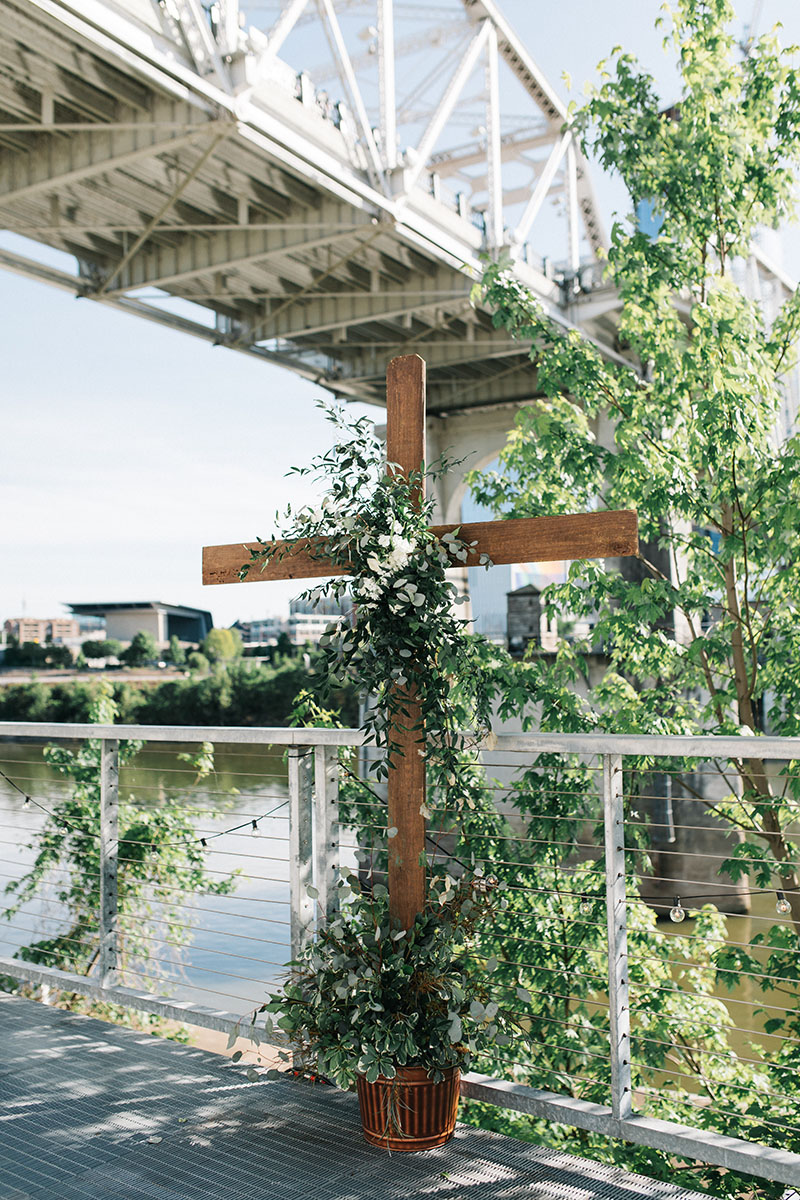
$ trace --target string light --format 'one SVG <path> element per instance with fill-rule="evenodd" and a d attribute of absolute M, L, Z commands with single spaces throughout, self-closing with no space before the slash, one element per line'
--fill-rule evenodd
<path fill-rule="evenodd" d="M 228 829 L 202 836 L 169 843 L 159 843 L 160 846 L 180 846 L 198 844 L 207 850 L 209 841 L 250 827 L 251 834 L 261 837 L 259 823 L 273 815 L 289 803 L 288 799 L 256 818 L 251 818 Z M 28 794 L 0 768 L 0 777 L 23 797 L 23 808 L 29 809 L 32 804 L 64 830 L 76 832 L 83 836 L 99 839 L 101 835 L 92 833 L 84 828 L 56 815 L 45 806 Z M 800 888 L 787 888 L 775 892 L 777 914 L 783 916 L 791 914 L 791 906 L 785 892 L 800 892 Z M 687 916 L 680 897 L 676 895 L 668 916 L 675 923 L 681 923 Z M 596 898 L 581 894 L 579 901 L 579 911 L 582 916 L 588 917 L 594 914 Z M 689 900 L 696 899 L 708 902 L 715 898 L 727 899 L 727 893 L 703 893 L 684 897 Z M 344 772 L 371 793 L 376 800 L 383 802 L 367 783 L 343 766 Z M 737 892 L 738 896 L 772 895 L 772 889 L 761 888 Z M 661 897 L 640 895 L 634 898 L 647 903 L 661 903 Z M 426 839 L 431 840 L 430 835 L 426 834 Z"/>
<path fill-rule="evenodd" d="M 53 813 L 50 809 L 28 794 L 0 768 L 0 778 L 23 797 L 23 808 L 28 810 L 32 804 L 42 812 L 62 830 L 77 833 L 84 837 L 90 837 L 100 841 L 100 835 Z M 203 848 L 207 848 L 209 840 L 213 840 L 250 827 L 258 837 L 261 833 L 257 822 L 267 819 L 289 804 L 288 798 L 257 818 L 249 819 L 225 830 L 210 834 L 168 843 L 158 843 L 159 848 L 195 845 L 199 842 Z M 127 839 L 123 837 L 121 841 L 142 844 L 140 839 Z M 157 843 L 143 843 L 154 847 Z"/>

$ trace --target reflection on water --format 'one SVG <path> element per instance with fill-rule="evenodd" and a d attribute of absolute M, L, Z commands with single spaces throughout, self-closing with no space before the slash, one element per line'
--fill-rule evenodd
<path fill-rule="evenodd" d="M 237 885 L 231 896 L 178 894 L 169 898 L 181 921 L 194 928 L 190 950 L 184 954 L 163 940 L 152 945 L 151 977 L 142 977 L 141 984 L 151 990 L 164 991 L 163 979 L 179 981 L 170 991 L 196 1003 L 240 1013 L 263 1000 L 265 987 L 276 982 L 289 955 L 288 790 L 283 748 L 217 746 L 213 773 L 198 783 L 194 767 L 178 756 L 196 754 L 197 745 L 147 744 L 120 773 L 120 800 L 135 798 L 138 805 L 180 805 L 198 836 L 207 837 L 207 871 L 216 881 L 237 872 Z M 46 816 L 36 805 L 25 806 L 23 796 L 0 777 L 0 811 L 3 828 L 0 858 L 0 887 L 21 876 L 35 858 L 30 836 L 40 828 Z M 73 786 L 42 760 L 42 743 L 0 743 L 0 769 L 48 811 Z M 64 910 L 53 888 L 0 927 L 0 953 L 8 957 L 19 947 L 60 931 Z M 160 928 L 159 907 L 155 905 L 153 930 Z M 240 824 L 245 828 L 215 836 Z M 180 965 L 180 958 L 191 959 L 191 965 Z"/>

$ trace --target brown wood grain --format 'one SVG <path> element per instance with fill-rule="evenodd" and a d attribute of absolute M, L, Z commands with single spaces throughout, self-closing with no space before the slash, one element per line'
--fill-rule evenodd
<path fill-rule="evenodd" d="M 426 795 L 425 762 L 418 751 L 423 748 L 424 731 L 421 727 L 421 711 L 414 692 L 408 694 L 396 688 L 392 699 L 407 711 L 408 716 L 399 715 L 393 720 L 392 739 L 401 751 L 390 756 L 387 782 L 388 800 L 387 827 L 397 829 L 396 837 L 388 840 L 388 882 L 390 917 L 404 929 L 410 929 L 417 914 L 424 910 L 426 897 L 425 864 L 425 821 L 420 811 Z M 390 360 L 387 370 L 387 407 L 386 454 L 388 463 L 396 465 L 404 476 L 423 467 L 425 456 L 426 363 L 418 355 L 407 355 Z M 424 499 L 424 484 L 416 495 L 419 504 Z"/>
<path fill-rule="evenodd" d="M 388 801 L 387 825 L 389 829 L 397 828 L 397 834 L 388 840 L 388 881 L 390 917 L 406 930 L 410 929 L 416 915 L 423 911 L 425 903 L 425 819 L 421 811 L 426 795 L 425 761 L 419 752 L 423 747 L 421 726 L 421 710 L 413 695 L 398 694 L 396 698 L 408 715 L 400 714 L 393 721 L 392 739 L 402 752 L 390 755 L 387 781 Z"/>
<path fill-rule="evenodd" d="M 471 566 L 477 563 L 482 552 L 498 564 L 629 556 L 638 551 L 637 514 L 629 510 L 616 511 L 471 523 L 431 527 L 438 538 L 460 528 L 460 536 L 467 542 L 478 541 L 467 561 Z M 245 581 L 251 582 L 290 579 L 318 578 L 346 574 L 348 568 L 311 556 L 305 543 L 300 543 L 285 556 L 263 563 L 254 563 Z M 204 547 L 203 553 L 203 584 L 239 583 L 239 570 L 249 561 L 250 550 L 260 548 L 257 542 Z"/>
<path fill-rule="evenodd" d="M 404 475 L 421 470 L 425 457 L 425 421 L 426 365 L 424 360 L 416 354 L 392 358 L 387 369 L 387 394 L 386 455 L 388 464 L 397 464 Z"/>

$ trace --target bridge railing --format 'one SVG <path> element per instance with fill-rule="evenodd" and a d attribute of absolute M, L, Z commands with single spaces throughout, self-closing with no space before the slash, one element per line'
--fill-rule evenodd
<path fill-rule="evenodd" d="M 800 953 L 790 910 L 794 896 L 780 889 L 789 863 L 768 887 L 763 859 L 751 859 L 734 808 L 744 767 L 756 747 L 777 792 L 787 789 L 800 756 L 800 739 L 527 734 L 498 736 L 486 744 L 458 812 L 430 797 L 429 860 L 456 875 L 478 862 L 508 901 L 509 921 L 484 933 L 477 957 L 503 1007 L 512 1011 L 520 1036 L 462 1082 L 463 1097 L 786 1184 L 799 1180 L 800 1120 L 800 1094 L 790 1085 L 798 984 L 774 965 Z M 367 883 L 383 870 L 387 833 L 381 790 L 361 780 L 361 734 L 355 730 L 66 725 L 0 722 L 0 808 L 3 812 L 2 876 L 10 918 L 0 925 L 0 974 L 23 983 L 236 1034 L 327 910 L 342 868 L 356 869 Z M 70 773 L 65 749 L 84 756 Z M 43 742 L 61 748 L 43 763 Z M 745 865 L 742 879 L 729 869 L 732 859 Z M 783 844 L 799 840 L 795 825 Z"/>

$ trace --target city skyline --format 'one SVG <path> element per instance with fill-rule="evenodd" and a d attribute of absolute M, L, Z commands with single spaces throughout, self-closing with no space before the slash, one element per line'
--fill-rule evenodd
<path fill-rule="evenodd" d="M 280 613 L 300 590 L 297 583 L 207 588 L 200 584 L 201 545 L 250 539 L 272 533 L 274 510 L 307 502 L 314 495 L 308 479 L 284 474 L 328 446 L 328 428 L 314 401 L 327 396 L 326 391 L 277 367 L 196 340 L 0 271 L 5 377 L 3 415 L 4 468 L 0 485 L 0 510 L 5 516 L 0 533 L 0 616 L 59 616 L 68 601 L 154 598 L 212 610 L 219 625 Z M 660 6 L 620 0 L 597 30 L 595 5 L 583 0 L 544 12 L 519 0 L 508 0 L 501 6 L 560 95 L 569 96 L 562 72 L 571 75 L 577 97 L 600 57 L 618 41 L 637 54 L 655 74 L 665 99 L 674 94 L 674 72 L 652 25 Z M 800 40 L 800 12 L 786 0 L 764 0 L 759 30 L 783 19 L 786 41 Z M 594 169 L 593 176 L 605 219 L 627 207 L 620 185 Z M 786 267 L 796 272 L 800 263 L 795 234 L 787 244 Z M 1 233 L 0 245 L 27 252 L 25 240 Z M 382 422 L 384 410 L 353 406 Z M 742 24 L 750 18 L 750 2 L 740 9 Z M 65 257 L 51 251 L 56 266 Z"/>

